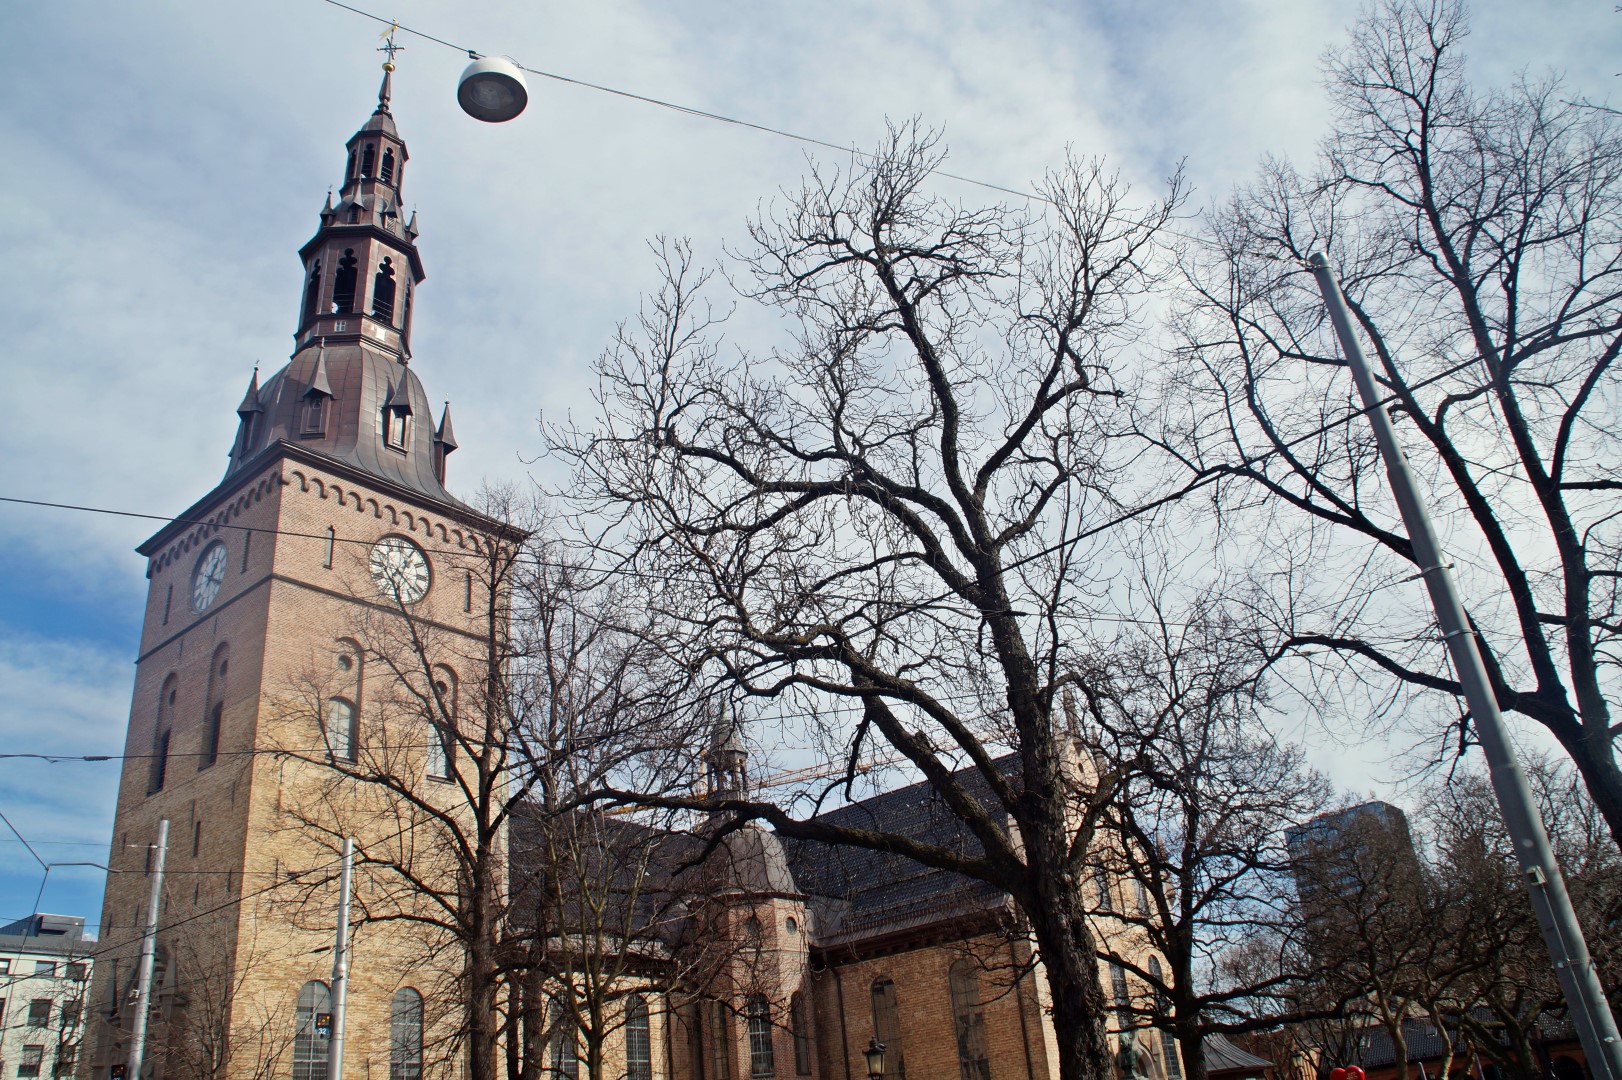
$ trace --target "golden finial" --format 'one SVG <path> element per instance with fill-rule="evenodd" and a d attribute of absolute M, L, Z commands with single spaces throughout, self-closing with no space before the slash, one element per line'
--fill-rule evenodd
<path fill-rule="evenodd" d="M 395 43 L 395 35 L 400 25 L 396 22 L 391 22 L 390 28 L 380 36 L 385 43 L 377 51 L 387 52 L 388 57 L 382 66 L 385 72 L 392 72 L 397 69 L 393 58 L 398 51 L 402 51 L 406 48 Z"/>

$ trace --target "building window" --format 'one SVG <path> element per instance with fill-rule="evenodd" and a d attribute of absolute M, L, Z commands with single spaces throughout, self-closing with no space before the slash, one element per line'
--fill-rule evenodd
<path fill-rule="evenodd" d="M 385 444 L 391 448 L 403 451 L 408 448 L 408 432 L 410 417 L 409 411 L 392 405 L 385 405 L 380 412 L 380 421 Z"/>
<path fill-rule="evenodd" d="M 390 1059 L 389 1080 L 420 1080 L 422 1069 L 423 1004 L 421 994 L 408 986 L 395 991 L 391 1001 L 390 1026 Z"/>
<path fill-rule="evenodd" d="M 730 1021 L 730 1013 L 726 1002 L 717 1000 L 713 1004 L 713 1021 L 710 1032 L 712 1067 L 714 1080 L 730 1080 L 731 1048 L 729 1035 Z"/>
<path fill-rule="evenodd" d="M 22 1049 L 22 1057 L 17 1068 L 17 1076 L 21 1078 L 31 1078 L 40 1076 L 44 1053 L 44 1045 L 25 1045 Z"/>
<path fill-rule="evenodd" d="M 321 262 L 318 260 L 313 263 L 307 284 L 301 326 L 319 312 L 319 297 L 321 282 Z"/>
<path fill-rule="evenodd" d="M 652 1080 L 651 1043 L 648 1006 L 644 998 L 639 995 L 633 995 L 627 1000 L 625 1026 L 626 1080 Z"/>
<path fill-rule="evenodd" d="M 790 1005 L 790 1028 L 793 1045 L 796 1075 L 807 1076 L 811 1074 L 810 1020 L 805 997 L 803 991 L 795 991 L 791 998 Z"/>
<path fill-rule="evenodd" d="M 357 281 L 357 261 L 354 256 L 353 249 L 345 249 L 344 256 L 340 259 L 335 277 L 332 302 L 333 313 L 342 314 L 353 311 Z M 342 324 L 335 329 L 344 329 Z"/>
<path fill-rule="evenodd" d="M 297 996 L 292 1062 L 292 1080 L 326 1080 L 328 1073 L 328 1050 L 332 1024 L 330 990 L 324 982 L 313 980 L 304 984 Z"/>
<path fill-rule="evenodd" d="M 963 959 L 953 964 L 949 970 L 950 995 L 957 1041 L 961 1080 L 990 1080 L 984 1033 L 984 1012 L 980 998 L 977 973 L 971 960 Z"/>
<path fill-rule="evenodd" d="M 395 281 L 395 272 L 390 258 L 384 257 L 374 277 L 372 312 L 373 316 L 392 323 L 396 288 Z"/>
<path fill-rule="evenodd" d="M 363 148 L 361 170 L 361 175 L 367 177 L 374 175 L 373 169 L 375 162 L 375 146 L 372 144 L 366 144 Z"/>
<path fill-rule="evenodd" d="M 1123 1032 L 1129 1030 L 1131 1026 L 1130 999 L 1125 969 L 1119 963 L 1111 962 L 1110 967 L 1111 988 L 1117 1015 L 1117 1026 Z"/>
<path fill-rule="evenodd" d="M 58 1048 L 58 1056 L 52 1072 L 55 1077 L 68 1077 L 73 1075 L 76 1062 L 78 1048 L 76 1044 L 64 1044 Z"/>
<path fill-rule="evenodd" d="M 886 1048 L 884 1077 L 889 1078 L 905 1077 L 904 1051 L 899 1019 L 897 992 L 893 981 L 887 978 L 880 978 L 871 985 L 871 998 L 873 1034 Z"/>
<path fill-rule="evenodd" d="M 429 702 L 430 718 L 428 738 L 426 776 L 436 779 L 450 779 L 456 741 L 455 728 L 457 714 L 453 675 L 443 669 L 435 673 L 440 676 L 434 683 L 435 697 Z"/>
<path fill-rule="evenodd" d="M 328 700 L 325 712 L 323 734 L 331 756 L 338 760 L 353 761 L 355 757 L 354 736 L 355 709 L 351 702 L 340 698 L 333 698 Z"/>
<path fill-rule="evenodd" d="M 573 1015 L 566 1015 L 562 1009 L 554 1007 L 552 1011 L 553 1025 L 550 1060 L 553 1080 L 578 1080 L 579 1064 L 576 1025 Z"/>
<path fill-rule="evenodd" d="M 152 746 L 152 755 L 149 764 L 148 795 L 162 790 L 166 779 L 166 770 L 170 739 L 170 733 L 176 707 L 178 678 L 174 673 L 165 680 L 159 696 L 159 706 Z"/>
<path fill-rule="evenodd" d="M 30 1002 L 27 1021 L 27 1026 L 33 1028 L 46 1028 L 50 1027 L 53 1004 L 52 999 L 35 999 Z M 54 964 L 53 969 L 48 975 L 54 978 Z"/>
<path fill-rule="evenodd" d="M 326 396 L 318 391 L 312 391 L 307 393 L 303 401 L 301 411 L 301 435 L 318 436 L 324 434 L 327 405 Z"/>
<path fill-rule="evenodd" d="M 1180 1056 L 1176 1041 L 1168 1027 L 1160 1027 L 1159 1036 L 1165 1074 L 1171 1080 L 1180 1080 L 1181 1076 Z M 1156 1017 L 1161 1020 L 1165 1020 L 1169 1012 L 1167 994 L 1158 986 L 1154 989 Z M 1148 965 L 1151 977 L 1158 984 L 1163 984 L 1163 970 L 1158 957 L 1150 956 Z"/>
<path fill-rule="evenodd" d="M 385 183 L 391 183 L 393 179 L 395 162 L 394 154 L 391 148 L 386 148 L 383 155 L 380 173 L 380 179 Z"/>
<path fill-rule="evenodd" d="M 1138 915 L 1147 916 L 1151 913 L 1151 903 L 1148 890 L 1144 882 L 1140 879 L 1134 879 L 1134 888 Z"/>
<path fill-rule="evenodd" d="M 1106 870 L 1101 867 L 1094 872 L 1094 881 L 1098 896 L 1098 910 L 1102 912 L 1109 912 L 1113 911 L 1109 876 Z"/>
<path fill-rule="evenodd" d="M 88 976 L 88 964 L 81 962 L 69 962 L 66 966 L 66 978 L 72 981 L 79 982 L 85 981 Z M 4 969 L 0 969 L 0 973 L 4 973 Z"/>
<path fill-rule="evenodd" d="M 63 1032 L 69 1032 L 78 1026 L 81 1015 L 82 1003 L 77 1000 L 67 1000 L 62 1003 L 60 1015 L 60 1027 Z"/>
<path fill-rule="evenodd" d="M 54 961 L 36 961 L 34 965 L 34 974 L 39 977 L 55 979 L 57 975 L 58 964 Z"/>
<path fill-rule="evenodd" d="M 217 761 L 223 718 L 223 707 L 224 683 L 228 668 L 228 646 L 222 644 L 215 650 L 211 664 L 202 743 L 198 766 L 199 770 L 209 767 Z"/>
<path fill-rule="evenodd" d="M 772 1026 L 769 1003 L 763 995 L 751 995 L 746 1000 L 745 1011 L 750 1059 L 750 1075 L 754 1078 L 775 1076 L 772 1040 Z"/>

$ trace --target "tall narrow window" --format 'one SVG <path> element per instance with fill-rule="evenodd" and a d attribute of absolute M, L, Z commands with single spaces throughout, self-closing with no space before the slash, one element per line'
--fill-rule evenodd
<path fill-rule="evenodd" d="M 354 725 L 355 713 L 353 704 L 343 698 L 334 698 L 327 701 L 323 734 L 328 749 L 334 759 L 348 761 L 354 760 Z"/>
<path fill-rule="evenodd" d="M 980 997 L 977 972 L 972 961 L 964 959 L 953 964 L 949 970 L 950 995 L 957 1041 L 961 1080 L 989 1080 L 990 1075 L 985 1043 L 984 1012 Z"/>
<path fill-rule="evenodd" d="M 228 670 L 228 646 L 222 644 L 216 649 L 211 663 L 198 767 L 199 771 L 212 765 L 217 761 L 223 723 L 223 698 L 225 691 L 225 680 Z"/>
<path fill-rule="evenodd" d="M 1111 962 L 1110 967 L 1111 986 L 1117 1017 L 1117 1026 L 1123 1032 L 1129 1030 L 1131 1026 L 1130 999 L 1125 969 L 1119 963 Z"/>
<path fill-rule="evenodd" d="M 1176 1041 L 1169 1027 L 1160 1027 L 1159 1036 L 1165 1074 L 1171 1080 L 1180 1080 L 1182 1075 L 1179 1052 Z M 1157 1019 L 1164 1021 L 1169 1016 L 1168 998 L 1164 990 L 1157 987 L 1155 991 L 1155 1008 Z M 1163 982 L 1163 970 L 1158 957 L 1151 956 L 1148 963 L 1150 974 L 1157 984 Z"/>
<path fill-rule="evenodd" d="M 769 1003 L 763 995 L 750 995 L 746 1000 L 745 1010 L 750 1058 L 750 1073 L 752 1078 L 773 1077 L 775 1073 L 772 1039 L 772 1026 Z"/>
<path fill-rule="evenodd" d="M 305 395 L 301 408 L 301 435 L 318 436 L 324 434 L 327 405 L 326 395 L 316 392 L 310 392 Z"/>
<path fill-rule="evenodd" d="M 361 171 L 361 175 L 365 177 L 369 177 L 373 175 L 373 169 L 375 161 L 375 146 L 372 144 L 366 144 L 363 149 L 362 156 Z"/>
<path fill-rule="evenodd" d="M 652 1080 L 651 1042 L 648 1005 L 641 995 L 632 995 L 626 1001 L 624 1030 L 626 1065 L 626 1080 Z"/>
<path fill-rule="evenodd" d="M 333 564 L 335 548 L 335 527 L 328 526 L 323 562 L 323 567 L 328 569 L 332 568 Z"/>
<path fill-rule="evenodd" d="M 320 311 L 319 304 L 319 295 L 321 283 L 321 262 L 318 260 L 313 263 L 307 284 L 304 302 L 304 308 L 301 319 L 301 326 Z"/>
<path fill-rule="evenodd" d="M 793 1045 L 796 1075 L 807 1076 L 811 1074 L 811 1038 L 810 1019 L 806 1000 L 803 991 L 794 991 L 790 1003 L 790 1028 Z"/>
<path fill-rule="evenodd" d="M 392 148 L 386 148 L 383 155 L 380 173 L 380 179 L 385 183 L 392 183 L 394 174 L 395 162 L 394 154 Z"/>
<path fill-rule="evenodd" d="M 162 625 L 167 625 L 171 614 L 173 593 L 173 586 L 171 583 L 167 588 L 162 620 Z"/>
<path fill-rule="evenodd" d="M 334 283 L 332 302 L 332 311 L 339 314 L 353 312 L 357 283 L 357 262 L 352 249 L 346 249 L 339 262 Z"/>
<path fill-rule="evenodd" d="M 348 156 L 346 171 L 346 179 L 353 179 L 356 175 L 357 158 L 355 152 L 351 151 Z"/>
<path fill-rule="evenodd" d="M 899 1018 L 897 994 L 894 982 L 887 978 L 880 978 L 871 985 L 871 995 L 873 1034 L 886 1048 L 884 1077 L 888 1079 L 905 1077 L 904 1050 Z"/>
<path fill-rule="evenodd" d="M 421 994 L 408 986 L 395 991 L 391 1001 L 390 1026 L 390 1057 L 389 1080 L 420 1080 L 422 1069 L 423 1004 Z"/>
<path fill-rule="evenodd" d="M 436 668 L 435 672 L 434 695 L 428 703 L 430 711 L 429 717 L 426 774 L 431 778 L 448 779 L 451 775 L 456 739 L 457 704 L 455 675 L 446 668 Z"/>
<path fill-rule="evenodd" d="M 713 1023 L 709 1026 L 713 1080 L 730 1080 L 732 1051 L 730 1043 L 730 1013 L 726 1002 L 718 1000 L 713 1003 Z"/>
<path fill-rule="evenodd" d="M 148 795 L 162 790 L 166 779 L 167 758 L 169 753 L 171 732 L 177 700 L 178 677 L 174 673 L 167 677 L 160 690 L 158 714 L 156 718 L 149 769 Z"/>
<path fill-rule="evenodd" d="M 1101 867 L 1094 871 L 1094 881 L 1098 896 L 1098 910 L 1102 912 L 1109 912 L 1113 911 L 1109 876 L 1106 870 Z"/>
<path fill-rule="evenodd" d="M 553 1009 L 553 1030 L 550 1053 L 552 1080 L 578 1080 L 579 1062 L 576 1024 L 574 1018 L 558 1008 Z"/>
<path fill-rule="evenodd" d="M 191 854 L 193 858 L 198 858 L 200 851 L 202 828 L 202 821 L 199 817 L 194 823 L 194 829 L 191 848 Z"/>
<path fill-rule="evenodd" d="M 394 279 L 395 273 L 391 258 L 384 257 L 374 277 L 372 315 L 376 317 L 392 323 L 396 287 Z"/>
<path fill-rule="evenodd" d="M 324 982 L 313 980 L 303 984 L 296 999 L 295 1028 L 292 1052 L 292 1080 L 326 1080 L 328 1073 L 328 1048 L 331 1032 L 331 1004 L 330 991 Z"/>
<path fill-rule="evenodd" d="M 410 326 L 412 291 L 409 278 L 402 283 L 403 296 L 402 301 L 402 317 L 399 323 L 400 330 L 408 333 Z"/>

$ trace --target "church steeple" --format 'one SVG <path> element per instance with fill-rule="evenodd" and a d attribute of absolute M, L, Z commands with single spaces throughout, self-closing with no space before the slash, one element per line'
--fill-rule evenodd
<path fill-rule="evenodd" d="M 335 200 L 329 191 L 315 235 L 299 250 L 306 275 L 291 361 L 261 386 L 256 377 L 239 412 L 241 419 L 226 478 L 250 468 L 277 448 L 297 447 L 442 505 L 460 505 L 445 488 L 445 457 L 456 445 L 447 416 L 436 432 L 426 391 L 409 365 L 413 292 L 425 277 L 416 245 L 415 214 L 405 221 L 399 210 L 407 153 L 391 111 L 393 62 L 385 66 L 374 112 L 346 144 L 347 165 Z"/>
<path fill-rule="evenodd" d="M 375 111 L 346 144 L 346 165 L 336 204 L 329 197 L 319 216 L 319 229 L 300 251 L 305 273 L 305 291 L 295 335 L 296 350 L 321 337 L 333 344 L 361 340 L 391 352 L 403 362 L 410 358 L 411 297 L 426 274 L 414 242 L 418 234 L 414 214 L 409 222 L 401 215 L 401 195 L 408 154 L 390 109 L 393 62 L 386 62 Z"/>

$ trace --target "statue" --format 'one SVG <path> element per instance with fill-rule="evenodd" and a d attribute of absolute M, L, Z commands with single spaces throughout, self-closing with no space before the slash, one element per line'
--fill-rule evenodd
<path fill-rule="evenodd" d="M 1135 1033 L 1125 1032 L 1119 1036 L 1119 1047 L 1115 1060 L 1118 1077 L 1122 1080 L 1153 1080 L 1153 1059 L 1145 1050 Z"/>

